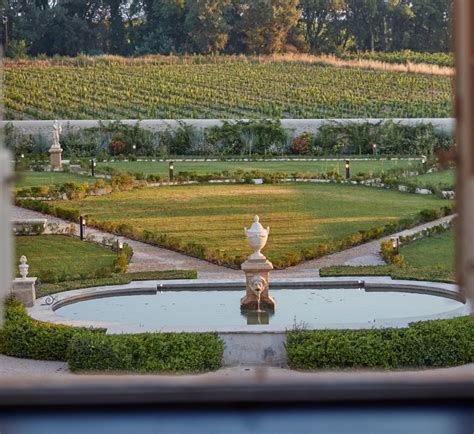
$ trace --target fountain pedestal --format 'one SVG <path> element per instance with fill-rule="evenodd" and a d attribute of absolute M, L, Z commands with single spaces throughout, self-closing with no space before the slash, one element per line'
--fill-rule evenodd
<path fill-rule="evenodd" d="M 250 311 L 260 311 L 261 309 L 269 311 L 273 311 L 275 306 L 275 301 L 269 294 L 269 272 L 273 269 L 273 265 L 261 252 L 267 241 L 270 229 L 265 229 L 259 222 L 259 217 L 255 215 L 253 224 L 249 229 L 245 229 L 245 233 L 248 243 L 254 250 L 251 256 L 241 266 L 246 276 L 246 294 L 241 300 L 241 310 Z"/>
<path fill-rule="evenodd" d="M 246 295 L 241 300 L 241 309 L 244 310 L 256 311 L 261 309 L 273 311 L 275 307 L 275 301 L 269 294 L 269 272 L 274 268 L 271 262 L 265 259 L 252 260 L 250 259 L 240 265 L 246 276 Z"/>

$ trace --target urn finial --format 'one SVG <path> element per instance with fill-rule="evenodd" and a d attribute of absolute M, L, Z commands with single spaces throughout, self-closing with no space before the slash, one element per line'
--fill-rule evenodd
<path fill-rule="evenodd" d="M 260 252 L 265 246 L 268 239 L 270 229 L 268 226 L 266 229 L 260 224 L 258 215 L 255 215 L 253 219 L 253 223 L 249 229 L 245 228 L 245 234 L 247 238 L 247 242 L 254 251 L 249 259 L 252 260 L 266 260 L 266 257 Z"/>
<path fill-rule="evenodd" d="M 29 265 L 27 263 L 27 259 L 25 255 L 22 255 L 20 258 L 20 263 L 19 268 L 20 274 L 23 279 L 27 279 L 26 278 L 28 274 Z"/>

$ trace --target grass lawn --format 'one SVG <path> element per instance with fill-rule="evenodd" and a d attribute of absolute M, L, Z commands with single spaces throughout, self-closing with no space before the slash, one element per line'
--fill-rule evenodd
<path fill-rule="evenodd" d="M 335 170 L 344 176 L 345 172 L 345 161 L 342 159 L 338 161 L 266 161 L 244 162 L 221 161 L 211 162 L 207 161 L 201 162 L 174 162 L 174 171 L 176 175 L 181 171 L 194 171 L 200 174 L 225 171 L 234 172 L 239 170 L 248 171 L 257 170 L 271 172 L 300 173 L 317 174 L 324 172 Z M 393 160 L 375 160 L 371 161 L 351 161 L 351 174 L 375 172 L 381 172 L 388 169 L 400 167 L 407 168 L 411 167 L 415 168 L 419 166 L 419 161 Z M 111 162 L 99 163 L 97 167 L 109 166 L 118 169 L 122 169 L 134 173 L 138 173 L 168 176 L 168 162 L 116 162 Z"/>
<path fill-rule="evenodd" d="M 455 169 L 448 169 L 440 171 L 429 173 L 417 176 L 409 177 L 406 179 L 417 182 L 420 185 L 432 185 L 438 187 L 455 187 L 455 181 L 456 173 Z"/>
<path fill-rule="evenodd" d="M 402 218 L 412 216 L 422 209 L 443 207 L 449 202 L 436 197 L 403 193 L 366 187 L 334 184 L 284 184 L 280 185 L 199 185 L 152 188 L 114 193 L 110 195 L 56 203 L 69 208 L 74 208 L 100 222 L 127 223 L 136 229 L 171 235 L 182 240 L 197 242 L 212 248 L 219 248 L 231 255 L 247 255 L 251 252 L 246 243 L 243 228 L 250 226 L 254 214 L 260 214 L 262 225 L 271 227 L 270 239 L 264 252 L 273 260 L 278 260 L 290 253 L 295 253 L 318 244 L 339 240 L 360 230 L 374 228 Z"/>
<path fill-rule="evenodd" d="M 445 233 L 439 234 L 413 242 L 401 247 L 401 253 L 404 259 L 405 266 L 401 267 L 392 265 L 362 267 L 338 266 L 326 267 L 320 270 L 321 277 L 338 276 L 385 276 L 389 275 L 396 279 L 402 279 L 436 281 L 438 280 L 451 282 L 455 282 L 455 258 L 454 254 L 455 234 L 453 228 Z"/>
<path fill-rule="evenodd" d="M 31 172 L 21 172 L 20 179 L 16 182 L 15 187 L 18 188 L 38 186 L 48 186 L 72 182 L 79 183 L 95 183 L 96 178 L 71 173 L 57 172 Z"/>
<path fill-rule="evenodd" d="M 416 241 L 401 248 L 401 254 L 409 267 L 421 268 L 429 267 L 449 270 L 454 273 L 454 264 L 455 240 L 454 229 L 449 231 Z"/>
<path fill-rule="evenodd" d="M 15 237 L 16 247 L 16 265 L 18 265 L 20 256 L 25 255 L 29 261 L 29 276 L 40 277 L 42 281 L 49 281 L 54 280 L 54 276 L 60 276 L 62 281 L 66 275 L 71 278 L 86 277 L 92 277 L 99 273 L 103 273 L 103 275 L 110 275 L 113 271 L 116 254 L 110 250 L 95 244 L 80 241 L 70 237 L 58 235 L 43 235 L 39 236 L 19 236 Z"/>

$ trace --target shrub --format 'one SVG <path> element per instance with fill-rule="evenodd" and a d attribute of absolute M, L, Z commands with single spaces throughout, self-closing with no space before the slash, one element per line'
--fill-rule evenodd
<path fill-rule="evenodd" d="M 122 371 L 145 372 L 171 372 L 182 371 L 195 372 L 213 370 L 220 368 L 223 351 L 223 344 L 215 333 L 155 333 L 151 334 L 129 335 L 101 335 L 97 334 L 81 335 L 73 337 L 68 353 L 68 361 L 70 369 L 74 371 Z"/>
<path fill-rule="evenodd" d="M 474 319 L 470 317 L 463 317 L 447 320 L 436 320 L 413 323 L 406 328 L 398 329 L 394 328 L 361 330 L 324 330 L 312 331 L 298 330 L 289 332 L 286 346 L 291 367 L 298 369 L 360 368 L 364 367 L 377 368 L 412 368 L 454 366 L 474 362 Z"/>
<path fill-rule="evenodd" d="M 398 251 L 393 248 L 392 241 L 388 240 L 383 242 L 382 241 L 381 248 L 382 255 L 386 263 L 399 266 L 403 266 L 404 262 L 403 258 Z"/>
<path fill-rule="evenodd" d="M 57 206 L 53 208 L 53 210 L 52 214 L 59 218 L 70 221 L 75 222 L 79 222 L 80 216 L 80 211 L 75 209 L 60 207 L 61 206 Z"/>
<path fill-rule="evenodd" d="M 67 326 L 41 322 L 34 320 L 28 316 L 26 310 L 20 302 L 15 299 L 9 299 L 6 304 L 5 314 L 6 314 L 4 327 L 0 332 L 0 351 L 4 354 L 9 356 L 42 360 L 57 360 L 66 361 L 66 356 L 67 348 L 72 338 L 77 335 L 84 336 L 105 333 L 104 329 L 94 329 L 76 328 Z"/>
<path fill-rule="evenodd" d="M 312 143 L 314 140 L 314 134 L 306 132 L 299 136 L 295 137 L 292 141 L 291 147 L 290 149 L 293 154 L 307 154 L 310 152 Z"/>
<path fill-rule="evenodd" d="M 64 183 L 66 184 L 62 184 L 60 188 L 60 192 L 64 193 L 68 199 L 81 199 L 85 197 L 89 187 L 88 184 L 70 183 Z"/>

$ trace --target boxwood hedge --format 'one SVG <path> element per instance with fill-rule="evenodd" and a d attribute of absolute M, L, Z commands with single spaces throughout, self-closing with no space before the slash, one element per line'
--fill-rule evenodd
<path fill-rule="evenodd" d="M 290 366 L 296 369 L 309 370 L 313 369 L 354 368 L 415 368 L 455 366 L 474 362 L 474 317 L 461 317 L 447 320 L 434 320 L 412 323 L 408 328 L 393 328 L 362 330 L 321 330 L 315 331 L 295 330 L 288 333 L 287 350 Z"/>
<path fill-rule="evenodd" d="M 67 349 L 72 338 L 77 335 L 83 336 L 106 333 L 104 329 L 96 329 L 76 328 L 63 325 L 40 322 L 33 319 L 29 316 L 21 303 L 14 299 L 9 299 L 6 304 L 5 315 L 5 323 L 3 327 L 0 331 L 0 352 L 6 355 L 23 358 L 28 358 L 40 360 L 47 360 L 66 361 L 66 357 Z"/>
<path fill-rule="evenodd" d="M 105 335 L 105 329 L 94 329 L 78 328 L 62 325 L 39 322 L 29 317 L 23 305 L 15 299 L 9 299 L 6 304 L 4 328 L 0 330 L 0 353 L 10 356 L 40 360 L 68 361 L 70 369 L 74 371 L 118 371 L 141 372 L 175 372 L 179 371 L 194 372 L 213 370 L 220 368 L 223 351 L 223 343 L 215 333 L 162 333 L 131 335 Z"/>
<path fill-rule="evenodd" d="M 178 371 L 195 372 L 213 370 L 220 368 L 223 351 L 223 343 L 215 333 L 149 333 L 151 334 L 128 335 L 103 335 L 97 334 L 77 335 L 72 339 L 68 354 L 69 368 L 74 371 L 116 371 L 139 372 L 174 372 Z"/>

